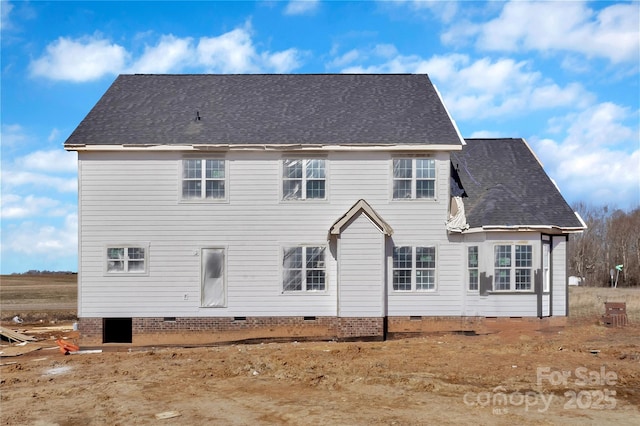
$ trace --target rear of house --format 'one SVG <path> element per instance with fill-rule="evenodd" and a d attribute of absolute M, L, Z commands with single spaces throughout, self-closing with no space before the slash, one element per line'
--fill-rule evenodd
<path fill-rule="evenodd" d="M 486 324 L 488 318 L 564 318 L 567 314 L 566 248 L 569 234 L 583 228 L 523 139 L 463 140 L 427 75 L 122 75 L 113 84 L 65 143 L 66 149 L 79 152 L 79 315 L 82 343 L 191 344 L 259 338 L 384 338 L 387 334 L 423 332 L 438 329 L 475 329 Z"/>

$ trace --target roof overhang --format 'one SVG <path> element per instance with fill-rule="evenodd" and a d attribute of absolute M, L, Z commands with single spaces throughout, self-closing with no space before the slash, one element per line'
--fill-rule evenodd
<path fill-rule="evenodd" d="M 377 228 L 385 235 L 390 236 L 393 234 L 393 230 L 391 226 L 385 222 L 365 200 L 360 199 L 340 218 L 330 227 L 329 235 L 339 235 L 344 227 L 349 223 L 351 219 L 361 212 L 366 215 Z"/>
<path fill-rule="evenodd" d="M 545 232 L 553 234 L 580 233 L 584 231 L 587 227 L 562 227 L 550 225 L 515 225 L 511 226 L 505 225 L 488 225 L 486 226 L 476 227 L 470 228 L 462 232 L 466 234 L 470 233 L 493 232 Z"/>
<path fill-rule="evenodd" d="M 65 144 L 64 149 L 68 151 L 87 152 L 123 152 L 142 151 L 146 152 L 171 151 L 191 152 L 214 151 L 322 151 L 330 152 L 353 151 L 391 151 L 395 152 L 454 151 L 462 151 L 462 145 L 437 144 L 353 144 L 349 145 L 337 144 L 240 144 L 236 144 L 168 145 L 142 144 Z"/>

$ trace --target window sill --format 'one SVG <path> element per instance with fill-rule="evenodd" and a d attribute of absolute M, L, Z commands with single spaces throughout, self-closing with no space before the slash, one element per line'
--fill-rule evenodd
<path fill-rule="evenodd" d="M 229 203 L 229 200 L 227 198 L 223 199 L 218 199 L 209 198 L 205 199 L 181 199 L 177 202 L 180 204 L 222 204 Z"/>
<path fill-rule="evenodd" d="M 149 276 L 149 271 L 144 271 L 146 272 L 105 272 L 102 276 L 109 277 L 144 277 Z"/>
<path fill-rule="evenodd" d="M 534 295 L 536 294 L 534 290 L 520 290 L 516 291 L 512 290 L 508 290 L 503 291 L 491 291 L 487 292 L 487 294 L 492 295 L 527 295 Z"/>
<path fill-rule="evenodd" d="M 405 198 L 393 199 L 392 197 L 391 201 L 394 202 L 436 202 L 439 200 L 436 198 Z"/>

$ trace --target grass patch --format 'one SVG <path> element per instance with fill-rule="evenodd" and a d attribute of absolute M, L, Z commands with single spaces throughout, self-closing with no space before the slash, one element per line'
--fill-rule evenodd
<path fill-rule="evenodd" d="M 629 321 L 637 323 L 640 322 L 640 288 L 604 288 L 582 287 L 569 287 L 569 310 L 571 318 L 599 318 L 605 313 L 604 302 L 625 302 Z"/>

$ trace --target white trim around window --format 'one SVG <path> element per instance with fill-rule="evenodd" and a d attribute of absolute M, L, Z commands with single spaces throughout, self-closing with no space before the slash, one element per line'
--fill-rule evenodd
<path fill-rule="evenodd" d="M 149 274 L 149 243 L 140 243 L 122 244 L 116 243 L 114 244 L 106 244 L 103 249 L 104 271 L 104 276 L 120 276 L 124 275 L 133 276 L 144 276 Z"/>
<path fill-rule="evenodd" d="M 478 293 L 480 285 L 479 268 L 479 245 L 470 245 L 466 247 L 466 258 L 467 272 L 466 276 L 467 290 L 470 293 Z"/>
<path fill-rule="evenodd" d="M 534 253 L 532 244 L 522 244 L 500 243 L 494 245 L 493 262 L 494 277 L 493 284 L 493 292 L 534 292 Z"/>
<path fill-rule="evenodd" d="M 315 246 L 311 245 L 293 245 L 281 247 L 281 269 L 282 275 L 281 289 L 282 293 L 326 293 L 328 286 L 328 279 L 327 264 L 328 248 L 323 245 L 319 245 Z"/>
<path fill-rule="evenodd" d="M 224 202 L 228 200 L 228 192 L 229 184 L 228 162 L 225 158 L 219 157 L 185 157 L 180 160 L 179 198 L 181 202 Z"/>
<path fill-rule="evenodd" d="M 391 260 L 392 266 L 392 270 L 391 287 L 393 292 L 435 292 L 437 289 L 437 247 L 434 245 L 418 245 L 416 246 L 394 246 Z"/>
<path fill-rule="evenodd" d="M 281 200 L 286 202 L 291 201 L 311 200 L 316 201 L 324 201 L 328 199 L 328 178 L 327 174 L 328 166 L 328 159 L 320 157 L 303 158 L 293 157 L 284 157 L 281 162 Z"/>
<path fill-rule="evenodd" d="M 434 158 L 428 157 L 394 157 L 391 162 L 391 194 L 393 200 L 435 200 L 437 191 L 437 171 L 436 173 L 437 162 Z"/>

